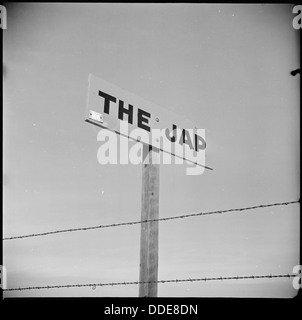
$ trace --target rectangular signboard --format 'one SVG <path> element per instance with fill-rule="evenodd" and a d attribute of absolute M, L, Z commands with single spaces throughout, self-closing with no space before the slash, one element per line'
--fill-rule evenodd
<path fill-rule="evenodd" d="M 205 151 L 206 147 L 205 134 L 205 130 L 197 127 L 191 122 L 169 110 L 141 98 L 102 79 L 90 74 L 89 79 L 88 97 L 85 121 L 110 130 L 134 140 L 147 144 L 162 151 L 166 152 L 200 166 L 207 168 L 205 165 Z"/>

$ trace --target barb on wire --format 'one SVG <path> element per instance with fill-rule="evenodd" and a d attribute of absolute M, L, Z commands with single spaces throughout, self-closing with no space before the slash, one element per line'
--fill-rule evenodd
<path fill-rule="evenodd" d="M 177 216 L 162 218 L 156 219 L 144 220 L 129 222 L 118 223 L 105 225 L 101 225 L 88 227 L 83 227 L 67 229 L 39 233 L 3 238 L 3 240 L 10 240 L 42 236 L 51 235 L 61 233 L 92 230 L 97 229 L 115 227 L 140 224 L 145 223 L 160 221 L 166 221 L 185 218 L 201 216 L 208 215 L 217 214 L 221 214 L 231 212 L 235 212 L 251 210 L 262 208 L 277 206 L 283 206 L 298 203 L 301 201 L 299 200 L 295 201 L 283 202 L 279 203 L 265 204 L 254 206 L 240 208 L 236 208 L 230 209 L 195 213 L 189 214 L 185 214 Z"/>
<path fill-rule="evenodd" d="M 85 287 L 93 287 L 100 286 L 98 287 L 109 286 L 132 285 L 136 285 L 150 283 L 168 283 L 191 282 L 209 281 L 224 280 L 233 280 L 256 279 L 261 279 L 270 278 L 268 279 L 277 278 L 287 278 L 296 277 L 296 274 L 279 274 L 275 275 L 269 274 L 271 275 L 255 275 L 257 276 L 251 275 L 245 276 L 215 277 L 192 278 L 182 279 L 173 279 L 153 281 L 131 281 L 103 283 L 76 284 L 63 285 L 41 286 L 24 287 L 3 289 L 3 291 L 16 291 L 33 290 L 48 289 L 71 288 L 78 287 L 76 288 Z"/>

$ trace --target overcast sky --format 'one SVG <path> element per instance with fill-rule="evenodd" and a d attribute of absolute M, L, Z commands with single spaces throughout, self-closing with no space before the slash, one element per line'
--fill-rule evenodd
<path fill-rule="evenodd" d="M 207 132 L 206 164 L 215 170 L 196 176 L 186 176 L 187 165 L 160 165 L 160 217 L 297 200 L 300 196 L 299 165 L 300 99 L 299 95 L 300 75 L 293 77 L 289 72 L 299 67 L 299 32 L 292 27 L 292 5 L 118 4 L 34 4 L 7 4 L 7 29 L 3 30 L 4 96 L 3 116 L 4 152 L 4 197 L 3 236 L 8 237 L 64 229 L 140 220 L 142 171 L 141 165 L 101 165 L 96 158 L 101 142 L 97 140 L 99 128 L 84 122 L 89 72 L 196 123 Z M 174 279 L 292 273 L 293 267 L 299 263 L 299 204 L 160 222 L 158 279 Z M 137 281 L 139 276 L 140 225 L 135 225 L 4 241 L 3 246 L 8 288 L 34 286 L 129 281 Z M 157 296 L 223 296 L 290 297 L 296 294 L 289 279 L 253 280 L 159 284 Z M 7 292 L 4 296 L 138 296 L 138 285 L 127 286 L 42 290 Z"/>

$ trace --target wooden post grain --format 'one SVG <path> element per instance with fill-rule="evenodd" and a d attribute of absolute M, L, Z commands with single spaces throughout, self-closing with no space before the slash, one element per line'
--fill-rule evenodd
<path fill-rule="evenodd" d="M 140 268 L 139 281 L 148 283 L 139 283 L 139 297 L 157 297 L 158 265 L 158 248 L 159 228 L 158 221 L 154 221 L 152 222 L 142 223 L 141 226 L 140 253 Z M 160 218 L 159 217 L 159 150 L 154 150 L 151 146 L 143 144 L 142 195 L 142 201 L 141 220 L 151 220 Z"/>

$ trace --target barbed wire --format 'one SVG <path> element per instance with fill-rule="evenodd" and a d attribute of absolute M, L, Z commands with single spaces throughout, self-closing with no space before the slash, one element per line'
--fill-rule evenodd
<path fill-rule="evenodd" d="M 277 203 L 265 204 L 247 207 L 239 208 L 235 208 L 223 210 L 218 210 L 214 211 L 185 214 L 177 216 L 167 217 L 156 219 L 142 220 L 138 221 L 118 223 L 112 224 L 102 225 L 87 227 L 83 227 L 67 229 L 51 231 L 47 232 L 25 235 L 3 238 L 3 240 L 10 240 L 42 236 L 51 235 L 55 234 L 62 233 L 91 230 L 105 228 L 116 227 L 129 225 L 133 225 L 152 222 L 161 221 L 166 221 L 178 219 L 208 215 L 217 214 L 222 214 L 230 212 L 235 212 L 251 210 L 270 207 L 277 206 L 283 206 L 298 203 L 301 201 L 297 200 L 293 201 Z"/>
<path fill-rule="evenodd" d="M 77 284 L 61 285 L 39 286 L 23 287 L 15 288 L 3 289 L 3 291 L 18 291 L 31 290 L 52 289 L 67 288 L 94 287 L 113 286 L 130 285 L 134 285 L 156 283 L 161 284 L 168 283 L 191 282 L 199 282 L 230 280 L 260 279 L 285 278 L 289 278 L 298 276 L 293 274 L 281 274 L 275 275 L 269 274 L 271 275 L 250 275 L 246 276 L 214 277 L 193 278 L 181 279 L 174 279 L 151 281 L 132 281 L 101 283 Z"/>

